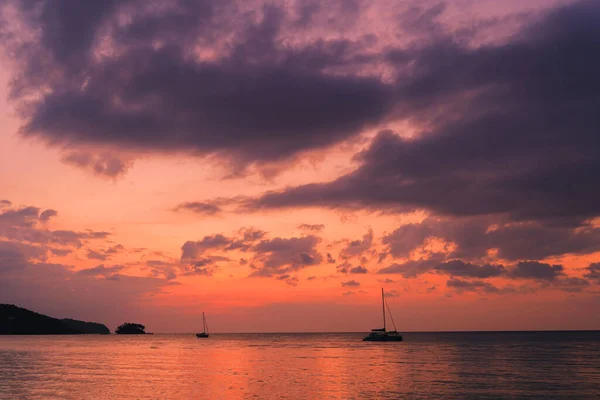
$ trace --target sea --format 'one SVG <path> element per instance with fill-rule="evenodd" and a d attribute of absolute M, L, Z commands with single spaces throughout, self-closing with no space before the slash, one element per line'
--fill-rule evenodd
<path fill-rule="evenodd" d="M 0 399 L 353 399 L 600 399 L 600 332 L 490 332 L 448 333 L 405 333 L 403 342 L 362 342 L 362 333 L 212 334 L 208 339 L 197 339 L 194 334 L 32 336 L 0 336 Z"/>

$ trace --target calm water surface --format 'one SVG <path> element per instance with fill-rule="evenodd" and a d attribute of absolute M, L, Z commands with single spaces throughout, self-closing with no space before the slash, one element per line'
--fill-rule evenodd
<path fill-rule="evenodd" d="M 523 333 L 407 333 L 403 343 L 361 342 L 362 334 L 214 334 L 208 339 L 197 339 L 192 335 L 100 336 L 0 336 L 0 399 L 7 399 L 292 399 L 486 399 L 600 399 L 600 332 Z"/>

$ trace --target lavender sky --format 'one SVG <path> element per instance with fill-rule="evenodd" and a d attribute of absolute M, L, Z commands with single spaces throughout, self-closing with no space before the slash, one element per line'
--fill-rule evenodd
<path fill-rule="evenodd" d="M 600 78 L 600 3 L 596 1 L 498 0 L 399 1 L 369 0 L 336 1 L 130 0 L 87 2 L 63 0 L 4 0 L 0 4 L 0 300 L 52 315 L 105 322 L 111 329 L 126 320 L 144 323 L 153 332 L 190 332 L 200 329 L 203 310 L 215 331 L 363 331 L 379 326 L 379 288 L 384 287 L 400 330 L 600 329 L 600 217 Z"/>

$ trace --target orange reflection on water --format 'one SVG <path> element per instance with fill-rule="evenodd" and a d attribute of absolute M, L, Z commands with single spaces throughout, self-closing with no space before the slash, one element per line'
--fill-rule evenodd
<path fill-rule="evenodd" d="M 298 399 L 447 398 L 542 398 L 593 398 L 600 393 L 600 332 L 528 332 L 524 333 L 408 333 L 402 343 L 361 342 L 362 334 L 216 334 L 207 339 L 196 339 L 193 335 L 95 336 L 56 336 L 0 337 L 0 398 L 59 399 L 261 399 L 284 398 Z"/>

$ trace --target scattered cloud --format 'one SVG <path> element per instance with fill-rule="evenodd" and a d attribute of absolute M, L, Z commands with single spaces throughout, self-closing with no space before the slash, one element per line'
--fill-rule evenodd
<path fill-rule="evenodd" d="M 87 251 L 87 258 L 90 259 L 98 260 L 103 261 L 107 260 L 109 257 L 106 255 L 96 251 L 89 249 Z"/>
<path fill-rule="evenodd" d="M 561 265 L 552 265 L 535 261 L 521 261 L 507 273 L 511 277 L 517 279 L 534 279 L 552 281 L 564 275 L 564 267 Z"/>
<path fill-rule="evenodd" d="M 82 231 L 60 230 L 50 230 L 45 227 L 44 223 L 50 218 L 58 214 L 55 210 L 45 210 L 43 213 L 39 208 L 31 206 L 16 208 L 9 208 L 8 206 L 0 210 L 0 238 L 33 244 L 49 246 L 49 250 L 57 248 L 53 246 L 72 247 L 79 248 L 89 241 L 104 240 L 110 236 L 109 232 L 86 230 Z"/>
<path fill-rule="evenodd" d="M 359 256 L 371 249 L 373 242 L 373 233 L 372 229 L 368 229 L 370 230 L 363 236 L 362 240 L 355 240 L 351 241 L 341 250 L 340 255 L 344 257 L 354 257 Z"/>
<path fill-rule="evenodd" d="M 277 277 L 275 279 L 284 281 L 289 285 L 295 287 L 297 286 L 299 281 L 298 277 L 294 276 L 290 276 L 289 274 L 285 274 Z"/>
<path fill-rule="evenodd" d="M 490 283 L 479 280 L 468 281 L 457 279 L 450 279 L 446 283 L 447 287 L 455 289 L 459 292 L 481 290 L 488 293 L 495 293 L 499 291 L 499 289 Z"/>
<path fill-rule="evenodd" d="M 92 268 L 83 269 L 76 272 L 80 275 L 97 276 L 101 276 L 108 277 L 113 275 L 122 271 L 125 267 L 121 265 L 117 265 L 109 267 L 102 264 Z"/>
<path fill-rule="evenodd" d="M 276 238 L 261 241 L 253 247 L 256 259 L 260 261 L 262 265 L 261 267 L 252 272 L 252 276 L 268 276 L 285 273 L 298 270 L 307 266 L 320 264 L 322 260 L 321 254 L 317 251 L 316 246 L 320 242 L 320 238 L 312 235 L 307 236 L 287 238 Z"/>
<path fill-rule="evenodd" d="M 186 202 L 188 203 L 183 203 L 179 205 L 175 208 L 175 211 L 184 210 L 190 211 L 196 214 L 208 216 L 218 215 L 222 210 L 219 206 L 213 203 L 205 202 Z"/>
<path fill-rule="evenodd" d="M 214 249 L 223 249 L 233 243 L 233 239 L 227 237 L 222 234 L 215 234 L 210 236 L 206 236 L 202 239 L 198 241 L 186 241 L 182 247 L 182 253 L 181 260 L 192 260 L 196 259 L 205 253 L 206 251 Z"/>
<path fill-rule="evenodd" d="M 359 287 L 360 285 L 360 283 L 354 280 L 349 280 L 351 281 L 343 282 L 342 281 L 341 286 L 344 287 Z"/>
<path fill-rule="evenodd" d="M 317 233 L 322 231 L 325 227 L 325 225 L 321 224 L 305 224 L 305 223 L 298 226 L 298 229 Z"/>
<path fill-rule="evenodd" d="M 100 176 L 113 179 L 123 176 L 130 169 L 133 164 L 133 161 L 125 159 L 113 153 L 106 153 L 94 154 L 90 152 L 82 151 L 71 151 L 62 158 L 62 162 L 66 164 L 72 165 Z"/>
<path fill-rule="evenodd" d="M 586 268 L 587 272 L 584 276 L 586 278 L 590 280 L 594 281 L 598 284 L 600 284 L 600 263 L 592 263 Z"/>
<path fill-rule="evenodd" d="M 44 222 L 48 221 L 51 218 L 58 215 L 58 212 L 49 208 L 41 213 L 39 219 Z"/>
<path fill-rule="evenodd" d="M 351 268 L 349 271 L 350 274 L 364 274 L 368 273 L 368 269 L 363 266 L 356 266 L 358 267 Z"/>

